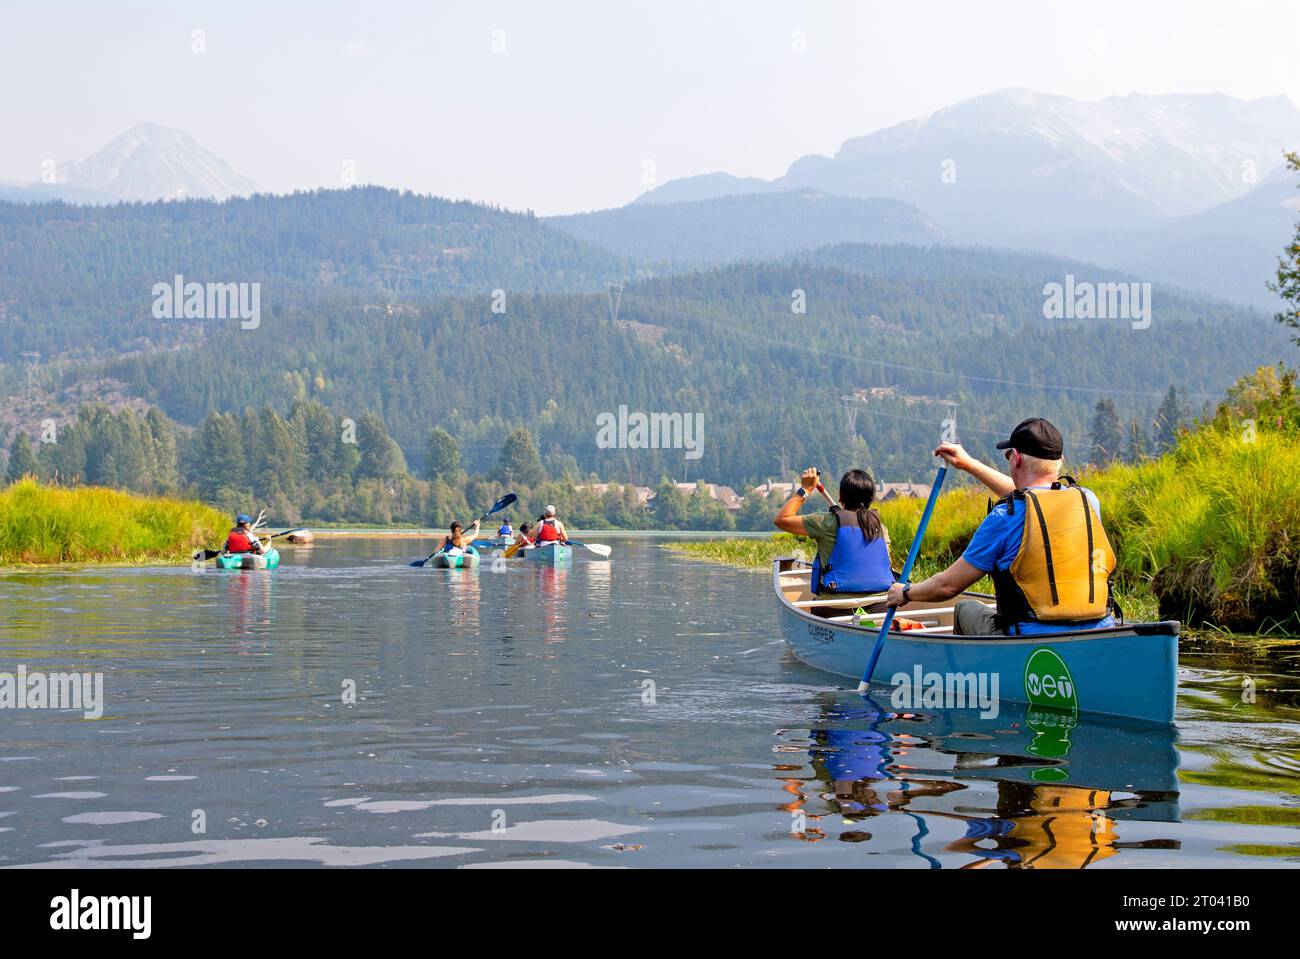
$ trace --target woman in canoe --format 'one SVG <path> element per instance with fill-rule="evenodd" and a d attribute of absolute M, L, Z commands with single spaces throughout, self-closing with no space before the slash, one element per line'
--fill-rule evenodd
<path fill-rule="evenodd" d="M 563 524 L 557 517 L 556 506 L 548 505 L 539 519 L 535 539 L 536 545 L 544 545 L 551 542 L 568 543 L 567 532 Z"/>
<path fill-rule="evenodd" d="M 453 522 L 450 528 L 449 534 L 445 539 L 440 551 L 447 553 L 463 551 L 471 546 L 480 528 L 480 521 L 476 520 L 467 531 L 459 522 Z"/>
<path fill-rule="evenodd" d="M 891 570 L 888 533 L 876 510 L 870 508 L 875 498 L 874 482 L 866 471 L 855 469 L 845 472 L 839 484 L 838 499 L 826 514 L 798 515 L 807 496 L 819 486 L 819 474 L 815 468 L 808 468 L 801 476 L 801 483 L 777 514 L 773 522 L 777 528 L 793 534 L 813 538 L 818 548 L 812 571 L 811 591 L 815 594 L 840 593 L 883 593 L 896 581 Z"/>
<path fill-rule="evenodd" d="M 224 551 L 231 554 L 246 553 L 261 554 L 265 550 L 252 530 L 253 519 L 245 514 L 240 514 L 235 517 L 235 525 L 230 532 L 225 543 Z"/>

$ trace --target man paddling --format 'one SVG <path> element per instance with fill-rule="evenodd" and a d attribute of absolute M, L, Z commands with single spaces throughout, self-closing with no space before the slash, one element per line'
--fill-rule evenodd
<path fill-rule="evenodd" d="M 970 457 L 959 444 L 941 444 L 934 452 L 950 465 L 973 476 L 999 496 L 999 500 L 979 526 L 963 554 L 950 567 L 918 583 L 889 587 L 889 606 L 899 606 L 914 600 L 924 602 L 945 601 L 961 594 L 985 574 L 993 577 L 997 601 L 996 610 L 974 600 L 959 601 L 954 610 L 954 633 L 964 635 L 1036 635 L 1114 625 L 1109 579 L 1116 562 L 1102 524 L 1097 496 L 1061 475 L 1063 448 L 1060 432 L 1047 419 L 1029 418 L 1016 425 L 1009 439 L 996 444 L 1008 460 L 1009 477 Z"/>
<path fill-rule="evenodd" d="M 261 554 L 265 550 L 252 530 L 253 519 L 245 514 L 240 514 L 235 517 L 235 526 L 228 535 L 224 548 L 225 552 L 230 554 L 245 553 Z"/>
<path fill-rule="evenodd" d="M 558 520 L 556 507 L 552 505 L 547 505 L 541 517 L 539 517 L 535 542 L 539 546 L 554 542 L 563 544 L 568 542 L 567 532 L 562 521 Z"/>

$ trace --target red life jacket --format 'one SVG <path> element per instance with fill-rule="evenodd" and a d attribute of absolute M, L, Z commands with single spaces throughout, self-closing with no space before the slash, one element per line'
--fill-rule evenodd
<path fill-rule="evenodd" d="M 562 537 L 559 534 L 556 525 L 558 520 L 552 519 L 545 519 L 540 522 L 538 532 L 536 538 L 536 542 L 544 542 L 561 541 Z"/>
<path fill-rule="evenodd" d="M 226 551 L 230 553 L 242 553 L 251 552 L 253 548 L 252 543 L 247 534 L 237 528 L 229 533 L 225 546 Z"/>

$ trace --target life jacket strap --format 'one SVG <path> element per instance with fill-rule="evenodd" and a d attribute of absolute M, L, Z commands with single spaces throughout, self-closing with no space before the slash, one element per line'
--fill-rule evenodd
<path fill-rule="evenodd" d="M 1094 540 L 1091 507 L 1082 488 L 1078 488 L 1084 513 L 1087 538 L 1089 595 L 1088 600 L 1090 605 L 1095 602 Z"/>
<path fill-rule="evenodd" d="M 1044 556 L 1051 598 L 1052 605 L 1059 605 L 1059 600 L 1049 532 L 1041 506 L 1036 495 L 1031 491 L 1025 490 L 1025 497 L 1034 507 L 1038 521 L 1043 542 Z M 1088 559 L 1091 578 L 1091 565 L 1092 559 L 1090 550 Z M 1089 526 L 1089 535 L 1091 531 Z"/>

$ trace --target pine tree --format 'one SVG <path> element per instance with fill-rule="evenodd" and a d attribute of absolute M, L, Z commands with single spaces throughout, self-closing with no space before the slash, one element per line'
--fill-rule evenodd
<path fill-rule="evenodd" d="M 1274 316 L 1277 321 L 1293 330 L 1292 339 L 1300 346 L 1300 225 L 1298 225 L 1294 236 L 1278 260 L 1276 276 L 1276 282 L 1268 284 L 1270 290 L 1279 295 L 1288 305 Z M 1300 153 L 1287 153 L 1286 158 L 1287 166 L 1294 172 L 1300 173 Z"/>
<path fill-rule="evenodd" d="M 1128 434 L 1128 446 L 1126 456 L 1126 460 L 1131 463 L 1140 463 L 1148 458 L 1148 442 L 1146 434 L 1139 422 L 1135 419 L 1130 422 Z"/>
<path fill-rule="evenodd" d="M 534 487 L 545 481 L 545 474 L 537 448 L 530 433 L 526 428 L 521 427 L 514 430 L 507 438 L 502 448 L 497 465 L 491 477 L 508 486 Z"/>
<path fill-rule="evenodd" d="M 152 407 L 146 417 L 147 426 L 153 443 L 155 470 L 153 481 L 153 491 L 160 493 L 170 493 L 175 491 L 179 485 L 177 444 L 174 428 L 166 416 L 158 408 Z"/>
<path fill-rule="evenodd" d="M 431 480 L 444 479 L 450 481 L 460 468 L 460 450 L 455 438 L 446 430 L 440 426 L 433 429 L 428 440 L 425 461 L 425 476 Z"/>
<path fill-rule="evenodd" d="M 357 445 L 360 458 L 356 473 L 359 478 L 372 478 L 390 482 L 395 480 L 406 471 L 406 464 L 400 448 L 391 438 L 382 419 L 374 412 L 365 412 L 357 424 Z"/>
<path fill-rule="evenodd" d="M 1091 462 L 1100 464 L 1113 462 L 1121 457 L 1123 444 L 1123 427 L 1113 401 L 1109 397 L 1098 401 L 1095 408 L 1092 429 L 1092 449 Z"/>
<path fill-rule="evenodd" d="M 24 432 L 19 431 L 10 448 L 8 467 L 5 478 L 7 483 L 12 483 L 26 476 L 36 476 L 39 472 L 37 460 L 32 450 L 29 440 Z"/>
<path fill-rule="evenodd" d="M 1155 424 L 1155 449 L 1158 454 L 1166 452 L 1175 445 L 1179 429 L 1183 426 L 1188 417 L 1187 411 L 1175 385 L 1171 384 L 1157 412 Z"/>

